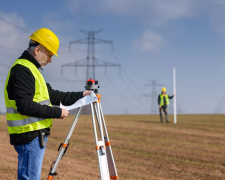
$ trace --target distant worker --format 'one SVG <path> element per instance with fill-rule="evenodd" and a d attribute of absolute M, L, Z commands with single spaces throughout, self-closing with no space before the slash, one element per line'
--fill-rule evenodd
<path fill-rule="evenodd" d="M 164 112 L 167 124 L 168 123 L 170 122 L 169 119 L 167 106 L 169 105 L 169 99 L 171 99 L 175 96 L 174 95 L 170 96 L 167 94 L 166 93 L 166 88 L 164 87 L 162 88 L 162 92 L 163 93 L 159 94 L 158 98 L 158 102 L 160 115 L 160 119 L 161 123 L 165 122 L 163 120 L 163 112 Z"/>
<path fill-rule="evenodd" d="M 57 52 L 59 45 L 59 41 L 56 35 L 51 30 L 43 28 L 36 31 L 29 37 L 30 39 L 28 49 L 24 51 L 22 55 L 15 61 L 10 70 L 6 80 L 4 94 L 7 113 L 7 127 L 10 137 L 10 144 L 13 145 L 18 155 L 18 169 L 17 176 L 18 180 L 41 180 L 41 169 L 46 145 L 52 124 L 52 118 L 58 118 L 62 119 L 69 115 L 69 111 L 65 109 L 51 105 L 60 105 L 60 101 L 64 105 L 71 105 L 81 98 L 91 93 L 91 91 L 75 92 L 64 92 L 52 89 L 51 84 L 46 83 L 42 75 L 39 70 L 52 61 L 52 56 L 55 55 L 58 57 Z"/>

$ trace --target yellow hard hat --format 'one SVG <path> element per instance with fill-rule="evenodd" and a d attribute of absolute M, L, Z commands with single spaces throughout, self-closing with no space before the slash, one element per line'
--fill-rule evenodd
<path fill-rule="evenodd" d="M 58 57 L 60 57 L 57 55 L 57 51 L 59 47 L 59 41 L 56 35 L 50 30 L 45 28 L 40 28 L 42 29 L 39 29 L 32 34 L 29 38 L 41 44 Z"/>
<path fill-rule="evenodd" d="M 166 88 L 164 86 L 162 89 L 162 92 L 166 92 Z"/>

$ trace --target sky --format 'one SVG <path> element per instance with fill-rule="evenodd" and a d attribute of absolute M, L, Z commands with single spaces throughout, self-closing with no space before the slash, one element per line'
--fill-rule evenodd
<path fill-rule="evenodd" d="M 84 67 L 64 66 L 70 63 L 85 62 L 87 55 L 87 44 L 72 43 L 69 47 L 70 42 L 87 38 L 87 32 L 91 31 L 96 32 L 95 38 L 113 42 L 104 44 L 95 44 L 95 54 L 96 62 L 116 63 L 121 67 L 95 67 L 95 80 L 98 80 L 103 114 L 143 114 L 158 113 L 157 96 L 161 91 L 162 87 L 166 87 L 168 95 L 173 95 L 173 68 L 176 68 L 176 98 L 178 114 L 202 114 L 225 113 L 225 87 L 224 83 L 225 69 L 225 1 L 221 0 L 115 0 L 41 0 L 37 1 L 23 0 L 1 0 L 0 6 L 0 112 L 5 112 L 4 93 L 5 81 L 10 67 L 28 46 L 29 36 L 38 29 L 47 28 L 51 30 L 58 36 L 60 43 L 58 52 L 59 58 L 53 57 L 52 62 L 41 70 L 46 82 L 50 83 L 53 89 L 64 91 L 83 91 L 86 84 L 88 69 Z M 173 113 L 173 98 L 169 108 L 170 113 Z M 156 81 L 156 87 L 151 85 Z"/>

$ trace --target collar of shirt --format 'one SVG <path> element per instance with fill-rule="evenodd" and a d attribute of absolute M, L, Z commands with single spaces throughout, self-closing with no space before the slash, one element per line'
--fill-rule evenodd
<path fill-rule="evenodd" d="M 30 54 L 26 49 L 23 53 L 18 59 L 25 59 L 33 63 L 37 68 L 41 68 L 42 70 L 41 66 L 31 54 Z"/>

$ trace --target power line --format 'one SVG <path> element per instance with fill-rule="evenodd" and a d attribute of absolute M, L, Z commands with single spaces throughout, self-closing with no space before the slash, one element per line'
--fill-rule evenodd
<path fill-rule="evenodd" d="M 95 44 L 102 44 L 107 43 L 112 44 L 112 41 L 105 40 L 94 37 L 94 36 L 103 30 L 93 31 L 87 31 L 81 30 L 81 31 L 89 36 L 85 39 L 78 39 L 80 40 L 71 41 L 69 46 L 69 50 L 71 53 L 71 46 L 73 43 L 78 44 L 87 44 L 87 55 L 86 59 L 82 59 L 78 61 L 75 62 L 62 65 L 61 70 L 63 75 L 63 68 L 66 67 L 75 67 L 75 72 L 77 67 L 85 67 L 87 68 L 86 79 L 92 78 L 95 79 L 95 67 L 105 67 L 105 68 L 109 66 L 114 67 L 112 66 L 119 67 L 121 66 L 119 64 L 111 63 L 106 62 L 95 57 Z M 131 106 L 135 107 L 136 108 L 141 108 L 145 106 L 130 89 L 134 88 L 132 87 L 134 86 L 130 87 L 122 77 L 122 81 L 126 88 L 128 92 L 132 95 L 132 99 L 128 100 L 129 99 L 125 98 L 123 94 L 119 92 L 118 88 L 117 88 L 109 78 L 108 81 L 110 81 L 110 85 L 114 87 L 114 89 L 118 92 L 117 97 L 119 93 L 119 95 L 123 100 Z M 137 103 L 137 102 L 142 105 L 140 107 Z M 133 100 L 134 98 L 135 100 L 134 102 Z"/>
<path fill-rule="evenodd" d="M 130 78 L 128 74 L 123 67 L 122 65 L 121 68 L 121 69 L 125 74 L 127 78 L 135 89 L 139 92 L 141 92 L 141 90 L 135 85 L 137 84 L 133 82 L 131 78 Z M 120 63 L 118 59 L 114 53 L 112 53 L 115 59 L 118 63 Z"/>
<path fill-rule="evenodd" d="M 7 20 L 2 17 L 0 17 L 0 21 L 1 20 L 6 23 L 11 25 L 25 32 L 30 33 L 30 30 L 27 29 L 19 26 L 18 25 L 11 22 Z"/>
<path fill-rule="evenodd" d="M 79 30 L 82 32 L 86 34 L 87 34 L 88 37 L 84 39 L 74 40 L 76 41 L 71 41 L 69 44 L 69 50 L 71 53 L 71 45 L 74 44 L 87 44 L 87 56 L 86 58 L 79 61 L 77 61 L 73 63 L 65 64 L 61 66 L 61 72 L 63 72 L 63 68 L 65 67 L 69 67 L 74 66 L 76 71 L 77 66 L 78 67 L 85 67 L 87 68 L 86 75 L 86 79 L 92 78 L 95 79 L 95 68 L 98 67 L 105 67 L 105 68 L 110 66 L 113 67 L 120 67 L 120 65 L 118 64 L 111 63 L 97 59 L 95 56 L 95 44 L 103 44 L 107 43 L 112 45 L 112 41 L 105 40 L 101 39 L 95 37 L 95 35 L 102 31 L 102 29 L 95 31 L 91 31 Z"/>
<path fill-rule="evenodd" d="M 129 85 L 128 87 L 127 80 L 126 82 L 123 78 L 123 76 L 121 76 L 122 80 L 124 84 L 127 88 L 127 89 L 133 96 L 136 101 L 143 107 L 147 109 L 146 105 L 143 104 L 133 92 L 132 89 L 133 91 L 133 86 L 138 92 L 142 92 L 141 91 L 136 85 L 137 84 L 133 82 L 132 78 L 130 78 L 128 74 L 123 67 L 122 65 L 121 67 L 122 73 L 123 71 L 126 76 L 126 80 L 128 79 L 129 81 L 132 85 L 131 88 Z M 112 53 L 116 61 L 119 62 L 119 61 L 115 54 L 113 53 Z"/>
<path fill-rule="evenodd" d="M 158 86 L 163 86 L 163 84 L 160 84 L 156 82 L 159 80 L 151 80 L 151 83 L 149 84 L 144 85 L 147 86 L 152 86 L 152 90 L 150 94 L 146 94 L 141 96 L 151 97 L 151 114 L 156 114 L 157 101 L 156 97 L 157 99 L 157 95 L 156 88 Z"/>
<path fill-rule="evenodd" d="M 8 49 L 21 51 L 22 50 L 14 47 L 11 47 L 3 45 L 0 45 L 0 48 L 4 48 Z"/>
<path fill-rule="evenodd" d="M 115 85 L 109 78 L 110 84 L 116 91 L 118 93 L 115 95 L 119 96 L 118 95 L 123 99 L 125 100 L 125 102 L 129 104 L 129 105 L 134 107 L 135 108 L 142 108 L 135 103 L 137 101 L 129 100 L 128 99 L 124 97 L 124 95 L 120 93 L 120 91 L 117 87 L 116 85 L 115 87 Z"/>
<path fill-rule="evenodd" d="M 127 82 L 123 79 L 123 76 L 121 76 L 121 78 L 123 82 L 123 83 L 127 88 L 127 89 L 130 93 L 132 96 L 136 101 L 137 102 L 143 107 L 147 109 L 148 109 L 140 100 L 138 97 L 139 96 L 135 96 L 137 95 L 132 92 L 134 91 L 131 91 L 132 87 L 128 86 Z"/>

